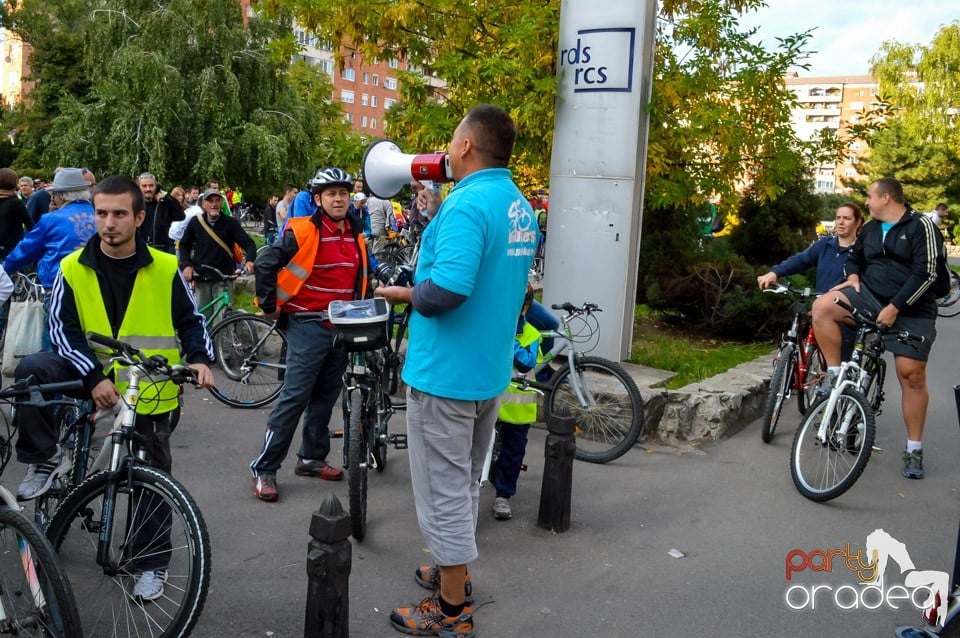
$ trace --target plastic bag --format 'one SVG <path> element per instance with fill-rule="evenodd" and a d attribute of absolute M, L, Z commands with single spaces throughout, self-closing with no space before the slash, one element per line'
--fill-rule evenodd
<path fill-rule="evenodd" d="M 7 327 L 4 337 L 4 342 L 2 362 L 2 371 L 4 375 L 13 376 L 16 368 L 22 358 L 27 355 L 39 352 L 41 347 L 44 317 L 43 302 L 38 300 L 29 300 L 20 302 L 12 302 L 9 309 Z"/>

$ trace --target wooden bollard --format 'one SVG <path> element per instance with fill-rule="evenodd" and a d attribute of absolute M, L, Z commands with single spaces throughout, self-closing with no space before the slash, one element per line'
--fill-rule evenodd
<path fill-rule="evenodd" d="M 547 422 L 548 435 L 545 446 L 545 459 L 537 526 L 557 533 L 568 531 L 570 524 L 572 489 L 572 471 L 576 445 L 574 432 L 576 426 L 575 419 L 570 416 L 566 406 L 561 405 L 557 412 Z"/>
<path fill-rule="evenodd" d="M 333 493 L 328 493 L 319 509 L 312 515 L 309 533 L 312 538 L 308 545 L 307 565 L 308 585 L 304 634 L 304 638 L 347 638 L 349 634 L 349 576 L 351 571 L 352 547 L 349 538 L 351 530 L 350 516 L 344 510 L 339 500 Z"/>

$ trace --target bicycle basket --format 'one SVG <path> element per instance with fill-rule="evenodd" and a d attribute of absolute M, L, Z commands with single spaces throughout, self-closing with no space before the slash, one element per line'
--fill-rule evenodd
<path fill-rule="evenodd" d="M 328 310 L 329 319 L 337 334 L 339 342 L 347 351 L 367 351 L 382 348 L 388 344 L 388 320 L 390 312 L 389 306 L 383 297 L 351 301 L 331 301 Z"/>

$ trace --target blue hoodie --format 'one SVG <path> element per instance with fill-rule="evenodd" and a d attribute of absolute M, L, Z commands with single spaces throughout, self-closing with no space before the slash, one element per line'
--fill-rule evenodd
<path fill-rule="evenodd" d="M 817 268 L 816 283 L 816 293 L 823 293 L 846 279 L 844 268 L 852 245 L 847 247 L 840 247 L 837 236 L 828 236 L 817 241 L 805 250 L 790 257 L 771 269 L 779 277 L 787 276 L 801 273 L 813 267 Z"/>
<path fill-rule="evenodd" d="M 62 258 L 78 249 L 83 247 L 96 232 L 93 205 L 87 201 L 74 201 L 41 216 L 39 221 L 24 237 L 8 255 L 2 266 L 7 273 L 15 273 L 34 263 L 38 263 L 38 274 L 41 283 L 46 290 L 52 289 Z"/>

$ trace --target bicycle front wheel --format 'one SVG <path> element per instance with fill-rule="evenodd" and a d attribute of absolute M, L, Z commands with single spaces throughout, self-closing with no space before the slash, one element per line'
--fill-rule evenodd
<path fill-rule="evenodd" d="M 638 441 L 643 425 L 643 400 L 634 381 L 620 364 L 600 357 L 582 357 L 576 360 L 574 371 L 566 364 L 554 374 L 545 401 L 545 418 L 549 419 L 564 405 L 576 422 L 576 459 L 594 463 L 607 463 L 625 454 Z"/>
<path fill-rule="evenodd" d="M 354 390 L 350 395 L 349 409 L 348 452 L 348 486 L 352 535 L 358 542 L 364 539 L 366 527 L 367 493 L 368 470 L 367 465 L 369 454 L 368 442 L 363 421 L 362 393 L 358 390 Z"/>
<path fill-rule="evenodd" d="M 776 430 L 782 411 L 783 405 L 789 395 L 794 378 L 797 352 L 796 346 L 791 343 L 785 343 L 780 349 L 774 363 L 773 370 L 761 422 L 761 438 L 766 443 L 770 443 Z"/>
<path fill-rule="evenodd" d="M 259 408 L 274 401 L 282 389 L 285 370 L 287 343 L 284 334 L 276 327 L 275 323 L 254 315 L 240 314 L 231 317 L 218 325 L 211 334 L 216 360 L 216 386 L 209 389 L 215 398 L 232 407 L 241 408 Z"/>
<path fill-rule="evenodd" d="M 69 582 L 49 542 L 37 528 L 20 512 L 0 506 L 0 635 L 58 637 L 70 638 L 81 635 L 81 624 L 79 614 Z"/>
<path fill-rule="evenodd" d="M 198 506 L 182 485 L 170 476 L 154 468 L 137 466 L 116 475 L 102 473 L 92 476 L 66 498 L 50 523 L 48 535 L 72 584 L 81 614 L 85 637 L 119 635 L 181 637 L 189 635 L 203 608 L 209 585 L 211 564 L 209 535 Z M 145 571 L 152 571 L 163 582 L 159 593 L 152 593 L 149 601 L 133 592 L 138 579 Z M 106 536 L 104 564 L 98 564 L 98 539 Z M 108 504 L 105 493 L 116 486 L 114 502 Z M 108 527 L 103 515 L 112 508 L 112 524 Z"/>
<path fill-rule="evenodd" d="M 836 498 L 850 489 L 864 471 L 871 454 L 876 432 L 874 413 L 866 399 L 857 391 L 847 388 L 839 396 L 833 413 L 829 415 L 825 441 L 819 440 L 818 433 L 828 406 L 829 395 L 812 405 L 796 434 L 791 451 L 791 473 L 794 484 L 800 493 L 812 501 L 823 502 Z"/>
<path fill-rule="evenodd" d="M 938 315 L 944 317 L 953 317 L 960 313 L 960 307 L 957 303 L 960 299 L 960 277 L 951 268 L 950 277 L 950 281 L 951 285 L 949 293 L 944 297 L 938 299 Z"/>

